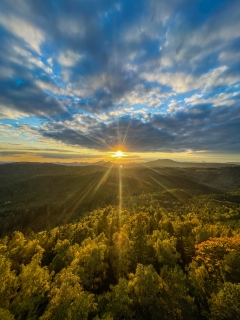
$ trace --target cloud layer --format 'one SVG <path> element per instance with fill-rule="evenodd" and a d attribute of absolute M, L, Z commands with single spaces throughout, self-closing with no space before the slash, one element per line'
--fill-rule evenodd
<path fill-rule="evenodd" d="M 240 152 L 240 19 L 240 5 L 238 0 L 171 0 L 167 1 L 145 0 L 128 1 L 66 0 L 60 1 L 2 0 L 0 6 L 0 39 L 2 49 L 0 53 L 0 125 L 16 120 L 15 129 L 19 127 L 18 121 L 25 125 L 26 132 L 30 132 L 40 138 L 80 147 L 102 151 L 110 151 L 122 145 L 126 150 L 136 152 L 179 152 L 188 150 L 236 153 Z"/>

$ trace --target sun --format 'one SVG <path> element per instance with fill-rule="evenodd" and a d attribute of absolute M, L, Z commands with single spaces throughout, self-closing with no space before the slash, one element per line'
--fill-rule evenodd
<path fill-rule="evenodd" d="M 115 152 L 115 157 L 123 157 L 124 155 L 124 153 L 122 151 L 118 150 L 119 151 Z"/>
<path fill-rule="evenodd" d="M 121 160 L 119 159 L 123 160 L 126 156 L 127 158 L 127 154 L 119 149 L 116 149 L 114 149 L 118 151 L 116 151 L 111 153 L 111 157 L 114 158 L 116 159 L 114 160 Z"/>

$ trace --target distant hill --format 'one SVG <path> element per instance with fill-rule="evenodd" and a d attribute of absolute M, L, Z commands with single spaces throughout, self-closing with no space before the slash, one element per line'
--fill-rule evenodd
<path fill-rule="evenodd" d="M 222 166 L 209 168 L 205 167 L 180 167 L 182 163 L 166 159 L 144 163 L 135 163 L 123 164 L 121 168 L 119 163 L 105 162 L 99 162 L 82 166 L 74 166 L 45 163 L 9 163 L 0 165 L 0 236 L 2 230 L 10 232 L 14 230 L 25 230 L 29 227 L 37 231 L 45 228 L 48 221 L 53 226 L 73 221 L 95 208 L 118 204 L 119 198 L 120 172 L 121 174 L 122 197 L 135 196 L 145 193 L 179 190 L 188 190 L 186 194 L 193 192 L 204 194 L 220 193 L 226 191 L 240 189 L 240 166 Z"/>
<path fill-rule="evenodd" d="M 233 165 L 231 164 L 236 165 L 240 166 L 240 162 L 227 162 L 228 165 Z"/>
<path fill-rule="evenodd" d="M 235 163 L 218 163 L 198 162 L 180 162 L 168 159 L 160 159 L 152 161 L 144 163 L 144 165 L 147 167 L 152 167 L 150 168 L 159 167 L 179 167 L 183 168 L 192 167 L 211 168 L 226 167 L 232 166 L 236 166 L 239 164 Z"/>
<path fill-rule="evenodd" d="M 122 165 L 126 168 L 146 167 L 151 168 L 165 167 L 174 168 L 174 167 L 179 168 L 197 167 L 204 168 L 216 168 L 223 167 L 236 166 L 240 166 L 240 163 L 236 162 L 219 163 L 199 162 L 182 162 L 176 161 L 169 159 L 157 159 L 159 160 L 155 160 L 147 162 L 130 162 L 128 163 L 120 160 L 116 162 L 110 161 L 100 161 L 91 163 L 89 162 L 82 162 L 64 163 L 56 162 L 55 164 L 63 165 L 68 166 L 99 166 L 107 168 L 114 167 L 119 167 L 117 166 Z"/>
<path fill-rule="evenodd" d="M 145 166 L 148 167 L 177 167 L 181 166 L 181 163 L 170 159 L 159 159 L 157 160 L 156 160 L 144 163 Z"/>
<path fill-rule="evenodd" d="M 57 162 L 52 163 L 55 164 L 59 165 L 72 166 L 82 166 L 91 165 L 91 163 L 83 162 L 73 162 L 69 163 Z"/>

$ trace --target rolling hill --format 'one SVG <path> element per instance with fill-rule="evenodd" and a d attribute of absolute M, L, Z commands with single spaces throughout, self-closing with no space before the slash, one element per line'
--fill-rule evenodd
<path fill-rule="evenodd" d="M 155 167 L 158 161 L 147 166 L 124 166 L 120 168 L 118 164 L 110 167 L 108 162 L 106 166 L 97 165 L 79 166 L 67 166 L 54 164 L 26 163 L 12 163 L 0 165 L 0 232 L 9 232 L 13 230 L 25 230 L 30 227 L 34 230 L 41 230 L 49 222 L 52 226 L 73 221 L 95 208 L 103 207 L 107 205 L 117 205 L 119 201 L 119 183 L 121 174 L 122 197 L 134 196 L 145 193 L 168 191 L 182 189 L 203 194 L 218 193 L 230 190 L 240 189 L 240 166 L 209 168 L 195 168 L 170 167 L 176 162 L 169 160 L 162 160 L 161 163 L 167 166 Z"/>

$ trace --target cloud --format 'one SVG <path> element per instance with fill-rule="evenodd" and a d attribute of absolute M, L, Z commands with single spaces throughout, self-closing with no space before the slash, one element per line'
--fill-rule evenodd
<path fill-rule="evenodd" d="M 10 32 L 15 36 L 23 40 L 30 48 L 34 50 L 39 54 L 41 53 L 40 47 L 43 42 L 45 38 L 44 32 L 29 22 L 18 17 L 11 15 L 5 15 L 1 14 L 0 17 L 0 24 L 5 27 L 4 28 Z"/>
<path fill-rule="evenodd" d="M 133 118 L 129 116 L 121 116 L 121 118 L 105 123 L 100 121 L 96 122 L 91 121 L 83 128 L 81 122 L 71 121 L 66 124 L 62 123 L 49 124 L 38 131 L 42 135 L 63 142 L 69 145 L 76 145 L 102 151 L 110 151 L 118 146 L 123 146 L 126 150 L 136 152 L 177 152 L 185 151 L 190 149 L 195 151 L 206 150 L 225 150 L 225 152 L 237 150 L 240 146 L 240 141 L 238 133 L 240 122 L 239 110 L 237 106 L 231 108 L 223 107 L 214 108 L 209 105 L 199 105 L 186 109 L 176 109 L 174 113 L 160 114 L 148 114 L 144 119 Z M 230 141 L 234 141 L 233 145 Z"/>
<path fill-rule="evenodd" d="M 27 112 L 19 111 L 14 108 L 12 109 L 7 107 L 3 105 L 0 105 L 0 119 L 14 119 L 23 118 L 29 116 L 29 114 Z"/>
<path fill-rule="evenodd" d="M 150 82 L 157 82 L 164 85 L 168 86 L 172 88 L 174 92 L 179 93 L 183 93 L 201 89 L 202 90 L 206 90 L 211 89 L 218 86 L 227 84 L 230 85 L 238 81 L 239 79 L 239 74 L 233 75 L 235 74 L 228 73 L 228 69 L 227 66 L 221 66 L 214 69 L 210 70 L 206 73 L 202 74 L 200 77 L 196 77 L 191 74 L 181 73 L 164 73 L 160 72 L 156 73 L 142 73 L 141 76 L 144 80 L 145 79 Z"/>
<path fill-rule="evenodd" d="M 133 2 L 126 0 L 116 3 L 109 0 L 103 1 L 61 1 L 1 0 L 0 39 L 2 45 L 0 55 L 0 118 L 9 119 L 22 118 L 22 124 L 32 114 L 42 122 L 33 129 L 39 137 L 48 137 L 54 141 L 102 151 L 111 150 L 115 145 L 124 143 L 130 151 L 143 151 L 206 150 L 238 150 L 239 136 L 236 130 L 239 120 L 240 96 L 239 92 L 240 74 L 239 54 L 240 42 L 239 1 L 175 0 L 164 1 L 144 0 Z"/>
<path fill-rule="evenodd" d="M 19 64 L 23 63 L 23 59 L 25 63 L 25 67 L 27 67 L 31 70 L 37 68 L 39 68 L 43 70 L 47 73 L 51 74 L 52 73 L 52 69 L 46 64 L 43 63 L 39 57 L 38 58 L 36 57 L 30 52 L 24 49 L 19 47 L 20 46 L 13 45 L 12 48 L 13 52 L 17 54 L 11 58 L 13 61 Z"/>
<path fill-rule="evenodd" d="M 2 96 L 1 103 L 2 107 L 7 109 L 12 114 L 16 113 L 17 114 L 36 115 L 40 117 L 45 117 L 47 118 L 52 117 L 60 113 L 65 114 L 66 110 L 62 104 L 55 98 L 50 96 L 48 97 L 33 83 L 26 79 L 13 80 L 5 81 L 5 86 L 0 88 L 0 95 Z"/>
<path fill-rule="evenodd" d="M 72 52 L 68 50 L 69 51 L 61 52 L 59 56 L 58 61 L 61 65 L 67 67 L 71 67 L 75 65 L 79 59 L 81 59 L 82 56 L 79 54 Z"/>
<path fill-rule="evenodd" d="M 240 94 L 239 92 L 235 92 L 227 93 L 222 92 L 222 93 L 210 96 L 211 97 L 202 97 L 202 95 L 196 94 L 192 96 L 189 98 L 185 98 L 184 101 L 188 104 L 194 105 L 205 104 L 210 104 L 214 107 L 227 106 L 235 106 Z"/>
<path fill-rule="evenodd" d="M 58 27 L 61 33 L 66 34 L 66 36 L 71 37 L 78 37 L 80 38 L 84 36 L 85 35 L 86 29 L 85 25 L 80 21 L 76 19 L 73 19 L 71 15 L 70 17 L 64 17 L 60 18 L 58 23 Z"/>
<path fill-rule="evenodd" d="M 147 151 L 152 150 L 163 141 L 166 142 L 173 138 L 163 130 L 155 128 L 149 123 L 145 123 L 140 120 L 123 117 L 118 121 L 114 121 L 108 124 L 102 122 L 93 127 L 89 130 L 87 132 L 80 129 L 74 130 L 60 124 L 56 124 L 50 131 L 43 128 L 38 131 L 45 137 L 48 137 L 53 139 L 60 140 L 69 145 L 76 145 L 102 151 L 112 151 L 118 146 L 122 146 L 129 151 Z M 149 145 L 149 139 L 151 139 L 151 145 Z"/>

